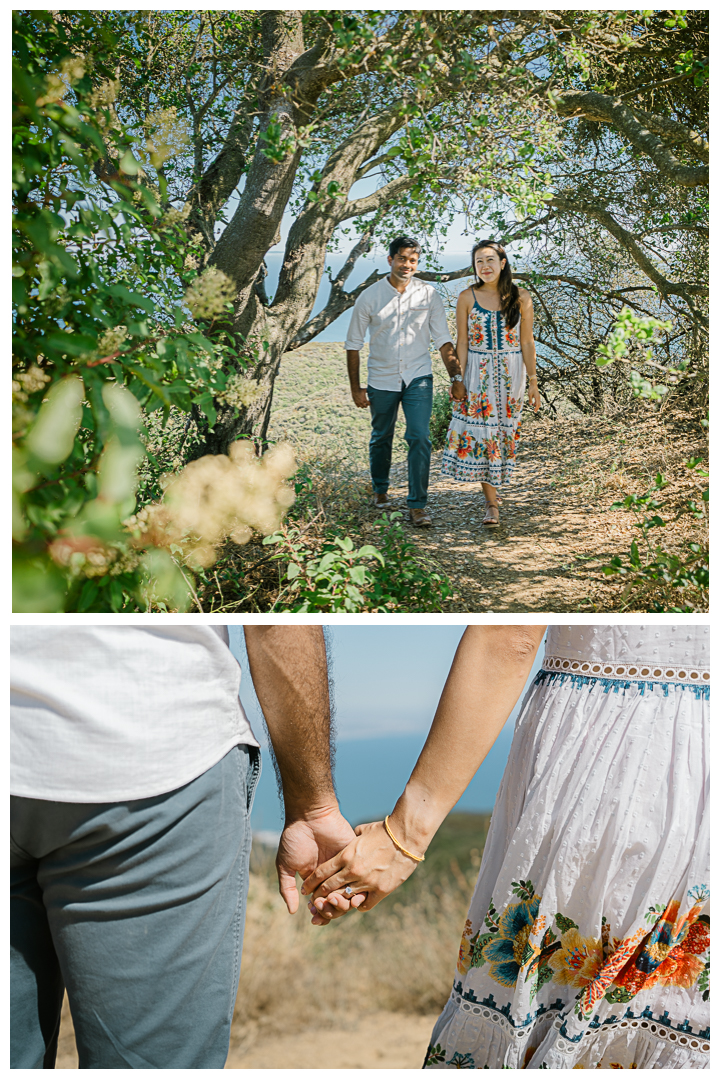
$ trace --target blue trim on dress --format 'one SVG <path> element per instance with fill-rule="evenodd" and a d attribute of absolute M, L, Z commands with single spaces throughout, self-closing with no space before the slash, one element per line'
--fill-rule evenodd
<path fill-rule="evenodd" d="M 475 295 L 474 286 L 471 286 L 471 290 L 473 294 L 474 302 L 474 306 L 478 308 L 482 312 L 489 314 L 497 314 L 502 315 L 502 309 L 486 309 L 480 305 Z M 509 329 L 516 331 L 521 322 L 522 314 L 520 313 L 517 323 Z"/>
<path fill-rule="evenodd" d="M 577 689 L 587 684 L 591 692 L 597 683 L 602 686 L 604 693 L 615 692 L 637 687 L 643 697 L 646 689 L 651 690 L 657 687 L 663 690 L 664 696 L 668 697 L 670 688 L 692 691 L 697 700 L 710 700 L 710 687 L 707 683 L 702 685 L 673 682 L 665 682 L 658 680 L 631 680 L 581 675 L 569 672 L 562 672 L 540 669 L 534 681 L 534 685 L 551 684 L 556 681 L 563 682 L 569 679 Z"/>
<path fill-rule="evenodd" d="M 561 1017 L 562 1023 L 559 1029 L 559 1034 L 570 1043 L 576 1044 L 589 1034 L 607 1026 L 615 1025 L 625 1020 L 636 1020 L 645 1019 L 663 1027 L 701 1040 L 710 1041 L 710 1027 L 695 1032 L 687 1019 L 676 1027 L 671 1023 L 667 1010 L 659 1017 L 654 1016 L 650 1007 L 646 1006 L 641 1013 L 636 1015 L 629 1006 L 621 1016 L 613 1014 L 602 1021 L 597 1014 L 587 1024 L 585 1031 L 573 1036 L 567 1030 L 567 1012 Z M 554 1012 L 562 1012 L 568 1008 L 567 1004 L 560 998 L 546 1005 L 541 1003 L 533 1015 L 528 1013 L 523 1021 L 516 1021 L 511 1012 L 512 1002 L 500 1007 L 491 992 L 485 999 L 478 999 L 471 988 L 465 990 L 462 982 L 458 981 L 452 988 L 463 1000 L 487 1009 L 503 1016 L 515 1031 L 526 1029 L 545 1016 Z"/>
<path fill-rule="evenodd" d="M 462 982 L 458 981 L 453 987 L 454 991 L 459 994 L 462 999 L 470 1003 L 490 1010 L 501 1015 L 507 1020 L 514 1030 L 526 1029 L 547 1014 L 555 1012 L 560 1012 L 567 1007 L 567 1003 L 560 998 L 549 1004 L 540 1003 L 534 1014 L 527 1013 L 524 1021 L 516 1021 L 511 1012 L 512 1004 L 508 1003 L 502 1007 L 497 1004 L 492 993 L 482 1000 L 477 999 L 471 987 L 464 991 Z"/>
<path fill-rule="evenodd" d="M 626 1012 L 621 1016 L 612 1015 L 601 1022 L 597 1013 L 587 1025 L 587 1031 L 574 1036 L 568 1033 L 565 1019 L 559 1029 L 559 1034 L 570 1043 L 577 1043 L 581 1041 L 588 1031 L 595 1031 L 609 1025 L 613 1025 L 626 1020 L 645 1019 L 665 1028 L 674 1031 L 710 1042 L 710 1032 L 708 1027 L 696 1033 L 686 1018 L 679 1026 L 675 1027 L 671 1022 L 666 1010 L 661 1017 L 654 1016 L 650 1007 L 646 1006 L 641 1013 L 635 1014 L 629 1006 Z"/>

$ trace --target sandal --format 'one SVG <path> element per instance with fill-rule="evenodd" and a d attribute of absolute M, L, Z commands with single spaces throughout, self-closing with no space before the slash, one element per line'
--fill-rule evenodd
<path fill-rule="evenodd" d="M 499 514 L 499 507 L 497 503 L 486 503 L 486 512 L 482 522 L 483 525 L 492 527 L 496 527 L 500 525 Z M 491 515 L 491 510 L 497 510 L 497 518 Z"/>
<path fill-rule="evenodd" d="M 419 527 L 432 525 L 432 519 L 426 509 L 422 508 L 409 508 L 409 519 L 411 524 Z"/>

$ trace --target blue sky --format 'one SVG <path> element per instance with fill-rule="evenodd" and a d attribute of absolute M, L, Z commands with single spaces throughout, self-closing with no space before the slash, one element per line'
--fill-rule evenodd
<path fill-rule="evenodd" d="M 330 650 L 336 714 L 337 736 L 336 783 L 342 810 L 352 824 L 389 814 L 409 775 L 426 736 L 464 625 L 410 626 L 334 626 L 330 628 Z M 501 779 L 511 741 L 517 708 L 459 803 L 458 810 L 491 810 Z M 278 831 L 282 822 L 273 769 L 267 752 L 263 754 L 263 771 L 253 811 L 253 828 L 257 831 Z M 241 697 L 257 739 L 264 744 L 265 736 L 245 657 L 242 627 L 230 627 L 230 646 L 243 665 Z M 529 680 L 540 666 L 541 648 Z"/>

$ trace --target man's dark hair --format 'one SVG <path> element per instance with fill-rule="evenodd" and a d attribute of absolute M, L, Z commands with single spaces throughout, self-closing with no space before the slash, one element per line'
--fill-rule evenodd
<path fill-rule="evenodd" d="M 419 256 L 421 253 L 421 247 L 418 241 L 412 238 L 405 236 L 400 236 L 393 240 L 389 247 L 389 254 L 392 259 L 400 250 L 408 248 L 417 250 Z"/>

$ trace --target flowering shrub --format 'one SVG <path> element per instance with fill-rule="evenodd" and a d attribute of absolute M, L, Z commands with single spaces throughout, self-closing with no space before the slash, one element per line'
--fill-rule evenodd
<path fill-rule="evenodd" d="M 232 305 L 233 285 L 223 273 L 211 268 L 198 275 L 199 260 L 175 242 L 186 229 L 187 209 L 170 206 L 161 166 L 186 146 L 189 136 L 172 108 L 152 114 L 135 131 L 124 127 L 115 108 L 119 85 L 110 66 L 111 43 L 95 40 L 92 20 L 81 14 L 71 24 L 53 11 L 14 12 L 13 33 L 14 100 L 13 105 L 13 523 L 14 611 L 131 610 L 151 602 L 186 608 L 192 594 L 192 579 L 182 566 L 184 559 L 207 566 L 221 537 L 249 535 L 250 527 L 274 531 L 290 501 L 284 481 L 294 468 L 290 454 L 282 449 L 257 462 L 246 445 L 231 458 L 217 457 L 194 463 L 169 482 L 162 504 L 143 510 L 137 487 L 148 454 L 143 418 L 195 410 L 212 425 L 216 419 L 214 399 L 232 407 L 246 404 L 249 393 L 238 374 L 252 359 L 251 351 L 242 359 L 214 323 Z"/>

